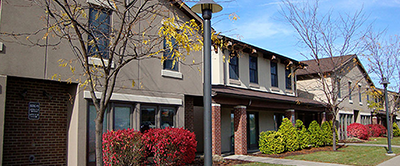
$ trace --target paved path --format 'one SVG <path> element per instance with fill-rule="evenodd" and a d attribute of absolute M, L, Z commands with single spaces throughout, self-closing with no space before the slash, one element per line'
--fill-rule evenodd
<path fill-rule="evenodd" d="M 244 155 L 232 155 L 230 156 L 223 157 L 226 159 L 235 159 L 249 161 L 265 163 L 276 164 L 286 165 L 305 166 L 344 166 L 346 165 L 330 163 L 317 162 L 298 160 L 284 159 L 276 158 L 264 157 L 260 157 Z M 378 166 L 399 166 L 400 164 L 400 155 L 397 156 L 392 158 L 384 162 L 377 165 Z M 387 147 L 387 145 L 373 144 L 362 144 L 346 143 L 346 145 L 357 146 L 370 146 L 383 147 Z M 400 146 L 394 145 L 391 146 L 394 148 L 400 148 Z M 344 144 L 339 144 L 342 145 Z"/>

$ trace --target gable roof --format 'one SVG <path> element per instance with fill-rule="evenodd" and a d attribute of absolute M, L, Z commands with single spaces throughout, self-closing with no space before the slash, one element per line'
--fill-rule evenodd
<path fill-rule="evenodd" d="M 321 72 L 325 73 L 332 72 L 340 68 L 349 62 L 354 58 L 357 58 L 357 56 L 353 54 L 354 55 L 349 55 L 333 57 L 319 59 L 319 65 L 318 63 L 315 59 L 311 60 L 303 61 L 300 62 L 306 64 L 306 67 L 303 69 L 298 70 L 296 73 L 296 75 L 303 75 L 316 74 Z"/>

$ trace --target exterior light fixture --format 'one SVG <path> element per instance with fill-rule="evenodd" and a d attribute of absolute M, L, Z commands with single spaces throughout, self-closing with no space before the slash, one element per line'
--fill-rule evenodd
<path fill-rule="evenodd" d="M 212 13 L 218 12 L 222 10 L 222 6 L 216 3 L 212 0 L 201 0 L 191 8 L 191 10 L 202 15 L 204 21 L 203 26 L 204 31 L 203 42 L 204 43 L 203 48 L 203 54 L 204 52 L 203 61 L 204 80 L 203 87 L 203 92 L 204 114 L 204 165 L 208 166 L 212 166 L 212 123 L 211 118 L 212 120 L 211 110 L 212 112 L 211 103 L 211 61 L 211 23 Z"/>

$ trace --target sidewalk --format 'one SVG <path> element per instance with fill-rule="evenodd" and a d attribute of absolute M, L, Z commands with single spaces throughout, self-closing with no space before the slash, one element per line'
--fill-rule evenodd
<path fill-rule="evenodd" d="M 285 159 L 276 158 L 264 157 L 260 157 L 245 155 L 233 155 L 224 157 L 226 159 L 233 159 L 249 161 L 264 163 L 277 164 L 285 165 L 306 166 L 322 166 L 320 165 L 327 166 L 344 166 L 346 165 L 331 163 L 316 162 L 310 161 L 297 160 Z M 384 162 L 377 165 L 378 166 L 395 166 L 400 165 L 400 155 L 397 156 L 392 158 Z M 362 144 L 350 143 L 346 143 L 346 145 L 357 146 L 370 146 L 383 147 L 387 147 L 387 145 L 373 144 Z M 400 146 L 394 145 L 391 146 L 395 148 L 400 148 Z"/>

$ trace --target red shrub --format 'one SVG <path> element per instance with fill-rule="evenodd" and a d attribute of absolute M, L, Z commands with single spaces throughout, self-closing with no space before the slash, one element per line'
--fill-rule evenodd
<path fill-rule="evenodd" d="M 361 124 L 357 123 L 354 123 L 350 124 L 347 128 L 347 136 L 352 137 L 356 137 L 360 139 L 367 140 L 368 140 L 369 134 L 368 136 L 368 131 L 367 127 Z"/>
<path fill-rule="evenodd" d="M 154 154 L 154 160 L 155 164 L 160 165 L 182 165 L 194 162 L 197 143 L 194 133 L 191 132 L 182 128 L 166 128 L 164 129 L 151 129 L 146 132 L 143 136 L 144 140 L 145 138 L 147 148 Z"/>
<path fill-rule="evenodd" d="M 386 129 L 383 125 L 377 124 L 368 124 L 370 125 L 366 125 L 369 129 L 369 136 L 372 137 L 381 137 L 385 135 L 386 135 Z"/>
<path fill-rule="evenodd" d="M 112 131 L 108 131 L 103 134 L 103 160 L 106 166 L 130 165 L 134 165 L 138 163 L 143 163 L 147 157 L 149 153 L 147 150 L 145 145 L 142 139 L 142 135 L 139 131 L 134 131 L 134 129 L 123 129 L 125 130 Z"/>

